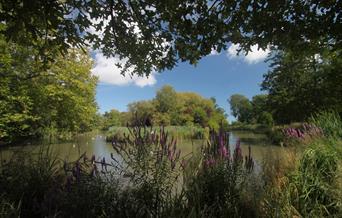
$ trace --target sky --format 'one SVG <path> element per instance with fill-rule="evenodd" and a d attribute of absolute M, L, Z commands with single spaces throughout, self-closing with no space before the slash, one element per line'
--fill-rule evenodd
<path fill-rule="evenodd" d="M 98 104 L 100 113 L 114 109 L 121 111 L 127 111 L 127 104 L 135 101 L 152 99 L 155 95 L 156 91 L 165 85 L 172 85 L 177 92 L 195 92 L 207 98 L 215 97 L 219 106 L 223 108 L 228 115 L 228 120 L 231 121 L 235 120 L 230 113 L 229 106 L 227 99 L 234 94 L 241 94 L 246 96 L 251 99 L 254 95 L 262 93 L 260 89 L 260 84 L 263 78 L 263 74 L 268 71 L 268 63 L 263 62 L 267 57 L 269 50 L 258 50 L 257 44 L 252 47 L 252 51 L 247 54 L 243 53 L 237 54 L 238 44 L 232 44 L 226 51 L 219 53 L 213 51 L 209 56 L 202 58 L 196 66 L 190 65 L 188 62 L 180 63 L 172 70 L 159 73 L 154 73 L 148 78 L 135 76 L 132 78 L 128 76 L 124 77 L 120 74 L 120 70 L 115 65 L 119 60 L 114 58 L 106 59 L 101 52 L 94 52 L 93 57 L 95 64 L 92 73 L 99 77 L 99 83 L 97 87 L 96 99 Z"/>

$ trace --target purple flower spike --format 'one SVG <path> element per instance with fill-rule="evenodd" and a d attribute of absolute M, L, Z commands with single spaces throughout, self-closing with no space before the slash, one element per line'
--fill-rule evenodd
<path fill-rule="evenodd" d="M 223 145 L 221 147 L 220 145 L 219 153 L 222 158 L 226 158 L 228 156 L 228 152 L 226 147 Z"/>
<path fill-rule="evenodd" d="M 236 148 L 239 148 L 240 150 L 240 140 L 239 138 L 236 142 Z"/>
<path fill-rule="evenodd" d="M 215 160 L 214 158 L 210 158 L 209 160 L 209 164 L 210 166 L 214 166 L 216 161 Z"/>
<path fill-rule="evenodd" d="M 205 165 L 205 167 L 209 167 L 210 166 L 210 162 L 209 159 L 206 159 L 204 163 Z"/>

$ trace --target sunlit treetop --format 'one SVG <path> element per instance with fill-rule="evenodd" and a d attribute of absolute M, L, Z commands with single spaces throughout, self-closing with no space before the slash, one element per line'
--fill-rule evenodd
<path fill-rule="evenodd" d="M 0 21 L 8 27 L 0 31 L 9 39 L 19 43 L 37 47 L 47 60 L 52 59 L 48 54 L 50 49 L 66 52 L 69 47 L 85 47 L 90 46 L 101 51 L 108 57 L 115 56 L 123 59 L 122 74 L 129 73 L 144 75 L 148 75 L 153 71 L 161 71 L 172 68 L 180 61 L 187 61 L 194 65 L 204 56 L 208 55 L 213 49 L 219 52 L 227 48 L 230 43 L 238 43 L 245 51 L 249 51 L 250 47 L 256 44 L 262 48 L 273 46 L 280 50 L 286 49 L 313 54 L 318 53 L 322 47 L 327 47 L 333 50 L 341 47 L 341 17 L 342 1 L 328 1 L 310 0 L 306 1 L 278 0 L 269 1 L 265 0 L 256 1 L 248 0 L 225 1 L 199 0 L 172 0 L 168 1 L 152 0 L 78 0 L 0 0 Z"/>

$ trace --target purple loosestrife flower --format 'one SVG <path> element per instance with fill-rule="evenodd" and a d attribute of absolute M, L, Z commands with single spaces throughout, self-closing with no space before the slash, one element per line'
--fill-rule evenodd
<path fill-rule="evenodd" d="M 237 161 L 239 161 L 243 160 L 241 148 L 240 143 L 240 139 L 238 139 L 236 143 L 236 146 L 234 152 L 234 159 L 235 163 Z"/>
<path fill-rule="evenodd" d="M 215 165 L 216 162 L 214 158 L 211 157 L 209 160 L 209 166 L 211 166 L 211 167 Z"/>
<path fill-rule="evenodd" d="M 214 158 L 211 157 L 207 159 L 204 161 L 204 166 L 207 168 L 209 168 L 215 165 L 216 162 Z"/>
<path fill-rule="evenodd" d="M 205 167 L 208 167 L 206 168 L 210 167 L 210 163 L 209 159 L 206 159 L 204 162 Z"/>
<path fill-rule="evenodd" d="M 222 159 L 223 158 L 227 158 L 228 156 L 228 152 L 226 146 L 225 146 L 222 144 L 219 149 L 219 153 Z"/>

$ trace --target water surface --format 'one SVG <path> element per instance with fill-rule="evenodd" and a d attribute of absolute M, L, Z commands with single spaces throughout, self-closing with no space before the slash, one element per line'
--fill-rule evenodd
<path fill-rule="evenodd" d="M 111 144 L 106 142 L 104 133 L 95 131 L 90 133 L 80 135 L 76 137 L 74 141 L 70 142 L 51 144 L 42 146 L 48 146 L 58 158 L 63 160 L 74 161 L 84 153 L 90 156 L 94 154 L 98 160 L 102 159 L 104 156 L 106 160 L 110 160 L 110 154 L 115 152 Z M 272 145 L 264 134 L 258 134 L 246 131 L 233 131 L 235 132 L 230 132 L 229 141 L 231 152 L 235 147 L 238 137 L 241 141 L 241 146 L 243 155 L 248 155 L 248 146 L 251 146 L 252 157 L 258 162 L 272 153 L 281 152 L 281 147 Z M 40 147 L 35 144 L 30 145 L 25 145 L 1 148 L 0 151 L 0 156 L 1 160 L 8 160 L 13 153 L 24 151 L 29 151 L 38 152 Z M 201 140 L 179 140 L 177 144 L 177 148 L 182 150 L 182 156 L 183 156 L 199 149 L 204 142 Z"/>

